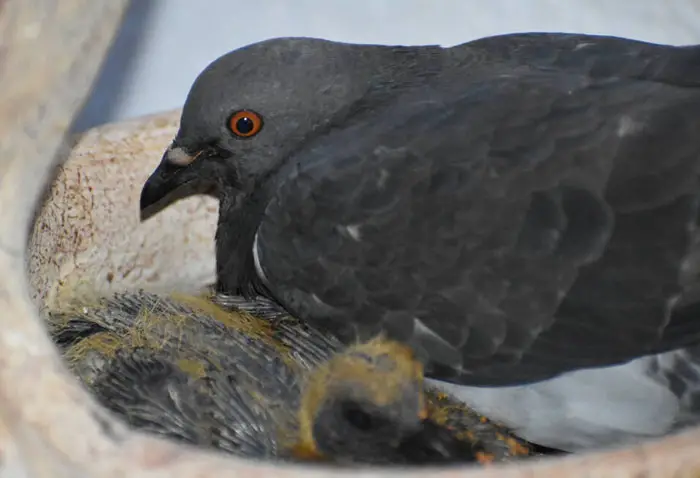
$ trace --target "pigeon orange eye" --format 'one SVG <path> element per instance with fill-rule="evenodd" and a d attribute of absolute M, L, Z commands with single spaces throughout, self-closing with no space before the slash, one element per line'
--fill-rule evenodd
<path fill-rule="evenodd" d="M 249 110 L 242 110 L 234 113 L 229 120 L 229 128 L 231 132 L 237 136 L 245 138 L 251 137 L 257 134 L 261 129 L 263 124 L 262 117 L 258 114 Z"/>

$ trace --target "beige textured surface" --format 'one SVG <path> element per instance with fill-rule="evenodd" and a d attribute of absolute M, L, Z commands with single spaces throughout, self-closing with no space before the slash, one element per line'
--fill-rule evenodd
<path fill-rule="evenodd" d="M 30 243 L 29 270 L 33 295 L 39 303 L 58 309 L 66 298 L 82 294 L 100 294 L 137 287 L 153 291 L 188 291 L 214 281 L 213 239 L 218 207 L 214 199 L 202 196 L 192 197 L 181 201 L 145 222 L 140 223 L 138 205 L 141 186 L 158 163 L 165 148 L 174 136 L 179 115 L 172 113 L 153 116 L 136 121 L 89 131 L 79 138 L 69 161 L 57 169 L 56 177 L 35 225 Z"/>
<path fill-rule="evenodd" d="M 92 0 L 21 0 L 0 2 L 0 196 L 0 472 L 3 477 L 28 476 L 80 476 L 79 465 L 53 446 L 58 440 L 68 444 L 66 433 L 76 430 L 69 416 L 63 415 L 60 404 L 81 402 L 81 392 L 76 385 L 61 386 L 62 370 L 30 301 L 24 272 L 27 232 L 37 198 L 48 176 L 49 169 L 62 142 L 67 128 L 86 95 L 119 23 L 126 1 L 96 2 Z M 90 413 L 85 406 L 84 414 L 90 418 L 94 430 L 99 430 L 96 420 L 103 413 L 98 410 Z"/>
<path fill-rule="evenodd" d="M 278 467 L 197 451 L 133 432 L 98 407 L 67 373 L 44 331 L 32 298 L 55 301 L 70 292 L 144 286 L 156 288 L 205 279 L 211 272 L 211 237 L 214 208 L 198 199 L 182 204 L 159 220 L 141 225 L 135 221 L 138 186 L 173 131 L 173 114 L 105 128 L 84 137 L 64 168 L 60 169 L 39 220 L 28 255 L 26 249 L 28 224 L 66 126 L 78 107 L 116 25 L 124 2 L 85 0 L 19 0 L 5 4 L 0 0 L 0 129 L 3 135 L 0 151 L 0 477 L 162 477 L 183 478 L 356 476 L 409 478 L 421 476 L 452 477 L 663 477 L 700 476 L 700 429 L 648 445 L 615 452 L 486 469 L 338 471 L 303 467 Z M 170 254 L 190 254 L 190 260 L 175 260 Z M 32 278 L 26 281 L 25 266 L 28 259 Z M 28 282 L 39 288 L 32 294 Z M 168 284 L 165 273 L 176 279 Z"/>

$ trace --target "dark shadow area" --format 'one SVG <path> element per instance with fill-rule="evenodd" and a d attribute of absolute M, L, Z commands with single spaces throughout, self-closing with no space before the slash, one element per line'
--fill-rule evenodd
<path fill-rule="evenodd" d="M 154 11 L 156 0 L 133 0 L 125 15 L 121 28 L 110 50 L 91 94 L 72 126 L 71 133 L 77 133 L 110 121 L 112 113 L 123 96 L 123 84 L 128 74 L 133 67 L 133 52 L 137 50 L 147 33 L 148 20 Z"/>

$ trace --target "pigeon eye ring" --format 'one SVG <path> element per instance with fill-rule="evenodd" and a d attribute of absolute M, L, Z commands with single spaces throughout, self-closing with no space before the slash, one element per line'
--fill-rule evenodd
<path fill-rule="evenodd" d="M 249 110 L 240 110 L 233 113 L 228 122 L 228 126 L 231 132 L 235 135 L 242 138 L 249 138 L 256 135 L 262 129 L 263 123 L 262 117 L 256 112 Z"/>

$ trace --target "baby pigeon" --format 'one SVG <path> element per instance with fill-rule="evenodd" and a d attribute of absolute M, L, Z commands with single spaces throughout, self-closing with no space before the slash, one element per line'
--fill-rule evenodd
<path fill-rule="evenodd" d="M 661 435 L 700 421 L 700 354 L 695 348 L 700 341 L 700 235 L 698 229 L 700 194 L 700 47 L 659 45 L 621 38 L 570 34 L 531 33 L 494 36 L 452 47 L 355 45 L 308 38 L 280 38 L 252 44 L 218 58 L 197 77 L 185 101 L 179 131 L 141 192 L 143 218 L 165 205 L 175 190 L 215 193 L 221 201 L 216 244 L 218 291 L 272 299 L 303 321 L 330 332 L 347 344 L 383 335 L 411 347 L 425 367 L 427 377 L 441 380 L 476 410 L 509 425 L 529 441 L 570 451 L 629 442 Z"/>
<path fill-rule="evenodd" d="M 177 295 L 167 297 L 135 291 L 96 301 L 79 301 L 73 309 L 49 315 L 50 331 L 71 369 L 104 406 L 136 428 L 198 446 L 211 447 L 249 458 L 280 460 L 302 460 L 349 465 L 366 464 L 409 465 L 504 461 L 534 454 L 528 445 L 497 425 L 486 422 L 465 407 L 432 390 L 424 390 L 422 366 L 405 345 L 379 338 L 344 348 L 339 342 L 292 318 L 264 300 L 253 302 L 220 295 L 211 298 Z M 247 313 L 232 309 L 238 305 Z"/>

